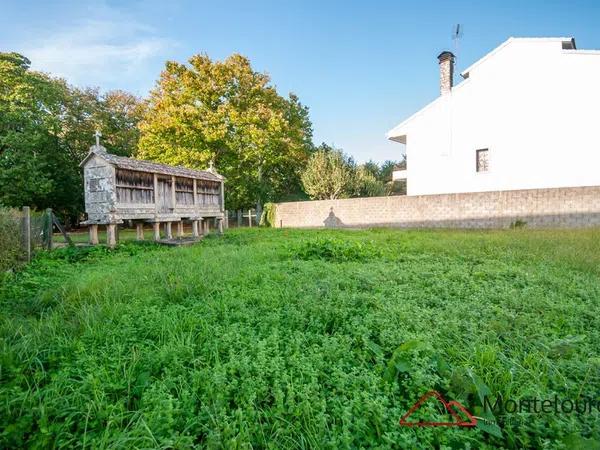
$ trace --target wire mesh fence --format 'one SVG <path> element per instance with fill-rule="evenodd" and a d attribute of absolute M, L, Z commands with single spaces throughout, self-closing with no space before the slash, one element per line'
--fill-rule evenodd
<path fill-rule="evenodd" d="M 0 272 L 6 271 L 16 266 L 22 257 L 22 248 L 20 232 L 21 222 L 21 216 L 18 210 L 6 208 L 0 208 Z"/>
<path fill-rule="evenodd" d="M 29 262 L 36 251 L 61 247 L 65 245 L 81 245 L 88 242 L 88 233 L 84 232 L 67 233 L 51 209 L 40 211 L 33 210 L 28 207 L 18 208 L 8 208 L 0 206 L 0 274 L 16 268 L 24 263 Z M 225 211 L 225 228 L 246 227 L 255 227 L 259 225 L 262 213 L 261 209 L 250 209 L 246 210 Z M 208 228 L 217 228 L 216 222 L 207 221 Z M 133 231 L 130 236 L 136 236 Z M 125 223 L 120 227 L 125 227 Z M 56 230 L 57 234 L 53 234 Z"/>
<path fill-rule="evenodd" d="M 30 261 L 33 254 L 36 250 L 51 248 L 52 222 L 52 210 L 40 211 L 31 210 L 28 206 L 21 209 L 0 207 L 0 272 L 4 272 L 15 268 L 24 263 Z"/>

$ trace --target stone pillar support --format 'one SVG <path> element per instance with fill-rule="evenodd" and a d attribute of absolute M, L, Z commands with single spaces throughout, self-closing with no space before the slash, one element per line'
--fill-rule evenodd
<path fill-rule="evenodd" d="M 222 218 L 217 218 L 217 226 L 219 234 L 223 235 L 224 225 L 224 219 Z"/>
<path fill-rule="evenodd" d="M 184 236 L 184 225 L 183 220 L 179 220 L 181 221 L 177 222 L 177 237 L 179 238 L 183 238 Z"/>
<path fill-rule="evenodd" d="M 173 239 L 172 228 L 172 222 L 168 221 L 170 222 L 165 222 L 165 235 L 166 239 Z"/>
<path fill-rule="evenodd" d="M 106 228 L 107 236 L 107 245 L 109 248 L 113 248 L 116 246 L 118 229 L 116 224 L 107 224 Z"/>
<path fill-rule="evenodd" d="M 197 220 L 193 220 L 192 223 L 192 235 L 194 238 L 198 238 L 200 234 L 199 231 L 199 221 Z"/>
<path fill-rule="evenodd" d="M 139 242 L 140 241 L 144 240 L 144 232 L 143 223 L 141 222 L 137 222 L 136 225 L 136 238 Z"/>
<path fill-rule="evenodd" d="M 161 237 L 160 234 L 160 222 L 153 222 L 153 231 L 154 239 L 155 241 L 159 241 Z"/>
<path fill-rule="evenodd" d="M 98 225 L 96 224 L 92 224 L 88 226 L 89 232 L 89 244 L 92 245 L 96 245 L 99 243 L 98 234 Z"/>

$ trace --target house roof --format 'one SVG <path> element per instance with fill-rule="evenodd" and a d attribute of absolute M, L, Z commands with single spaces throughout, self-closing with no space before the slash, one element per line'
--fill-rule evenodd
<path fill-rule="evenodd" d="M 511 37 L 478 60 L 466 69 L 460 73 L 463 78 L 468 77 L 469 72 L 489 59 L 505 47 L 514 42 L 559 42 L 568 43 L 571 49 L 576 49 L 575 39 L 571 37 Z"/>
<path fill-rule="evenodd" d="M 208 180 L 221 181 L 225 178 L 214 171 L 208 170 L 204 171 L 191 169 L 179 166 L 174 166 L 119 156 L 108 153 L 104 147 L 100 145 L 95 145 L 90 148 L 89 153 L 80 164 L 81 168 L 94 155 L 96 155 L 118 168 L 127 170 L 140 171 L 168 175 Z"/>
<path fill-rule="evenodd" d="M 571 37 L 530 38 L 521 38 L 511 37 L 460 73 L 464 80 L 452 88 L 453 92 L 466 84 L 469 80 L 469 72 L 486 61 L 491 58 L 505 47 L 514 42 L 563 42 L 563 50 L 568 50 L 580 52 L 582 50 L 576 50 L 575 39 Z M 438 102 L 447 101 L 446 96 L 440 96 L 413 114 L 386 133 L 386 137 L 390 140 L 406 144 L 406 125 L 418 116 L 422 114 Z M 442 52 L 440 56 L 444 55 L 447 52 Z"/>
<path fill-rule="evenodd" d="M 448 96 L 439 96 L 428 104 L 410 116 L 392 129 L 386 133 L 386 137 L 391 140 L 401 143 L 406 144 L 405 134 L 406 134 L 405 126 L 415 118 L 420 115 L 421 115 L 439 102 L 448 101 Z M 453 87 L 453 90 L 455 90 L 469 80 L 465 80 L 458 85 Z"/>

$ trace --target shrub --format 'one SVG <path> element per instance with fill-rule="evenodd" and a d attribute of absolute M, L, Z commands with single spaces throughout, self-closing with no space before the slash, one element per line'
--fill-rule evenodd
<path fill-rule="evenodd" d="M 21 244 L 21 224 L 20 215 L 18 210 L 0 207 L 0 274 L 17 266 L 22 255 Z"/>
<path fill-rule="evenodd" d="M 361 261 L 378 257 L 382 254 L 377 247 L 371 242 L 349 241 L 333 238 L 321 238 L 319 239 L 304 242 L 298 246 L 292 248 L 291 255 L 296 258 L 305 260 L 324 259 L 322 260 L 343 262 L 350 261 Z"/>
<path fill-rule="evenodd" d="M 276 208 L 276 204 L 272 203 L 265 203 L 263 211 L 260 220 L 259 226 L 276 227 L 275 220 Z"/>
<path fill-rule="evenodd" d="M 517 220 L 511 223 L 510 226 L 511 229 L 518 229 L 525 228 L 527 224 L 527 222 L 523 220 L 519 219 L 517 219 Z"/>

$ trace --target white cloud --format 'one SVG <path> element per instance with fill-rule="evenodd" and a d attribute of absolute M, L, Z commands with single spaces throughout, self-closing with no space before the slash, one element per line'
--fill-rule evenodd
<path fill-rule="evenodd" d="M 177 44 L 171 40 L 158 36 L 155 29 L 143 24 L 133 21 L 117 11 L 104 7 L 93 15 L 97 18 L 79 20 L 32 41 L 23 49 L 23 53 L 32 61 L 32 68 L 50 73 L 56 76 L 64 77 L 68 82 L 81 86 L 98 86 L 102 88 L 121 88 L 133 90 L 142 95 L 150 86 L 151 82 L 158 77 L 157 64 L 162 64 L 168 51 Z M 155 67 L 149 73 L 149 66 Z"/>

